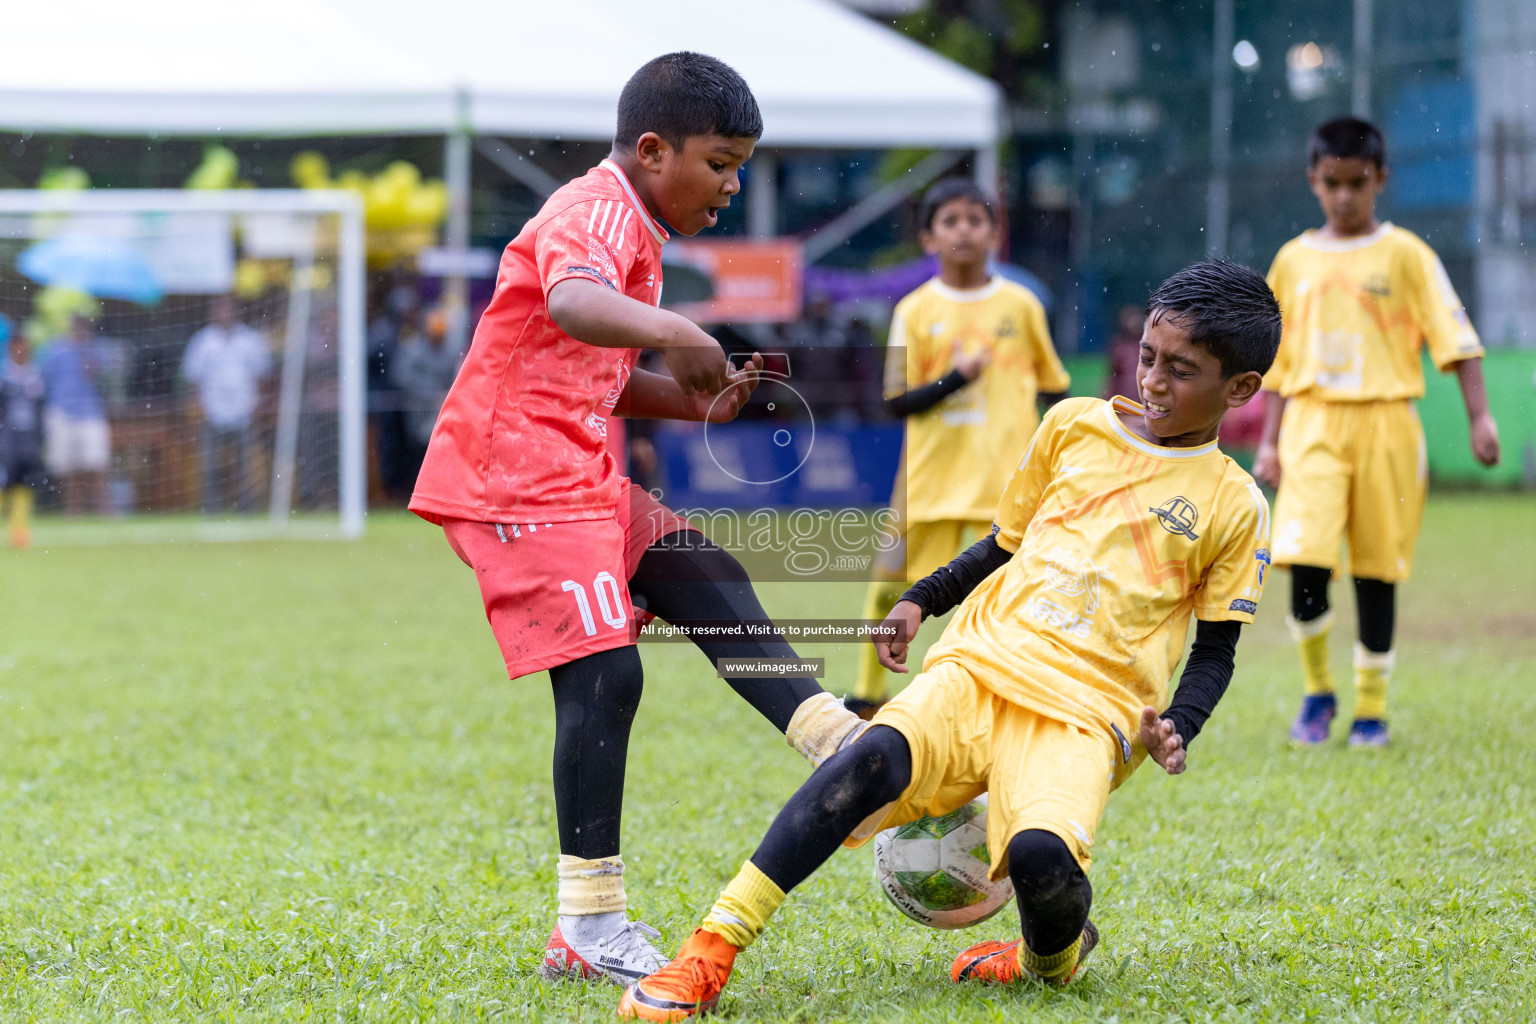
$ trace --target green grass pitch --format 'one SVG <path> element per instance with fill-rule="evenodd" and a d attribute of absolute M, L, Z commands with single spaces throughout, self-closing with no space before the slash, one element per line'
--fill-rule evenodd
<path fill-rule="evenodd" d="M 548 780 L 552 717 L 544 677 L 507 682 L 469 574 L 433 528 L 403 515 L 375 517 L 364 542 L 60 546 L 0 555 L 0 1021 L 611 1020 L 616 988 L 543 983 L 532 976 L 554 915 L 555 836 Z M 790 899 L 760 944 L 744 956 L 722 1006 L 724 1019 L 807 1021 L 1532 1021 L 1536 1012 L 1536 505 L 1529 496 L 1441 496 L 1430 504 L 1415 578 L 1402 597 L 1390 751 L 1351 754 L 1342 745 L 1295 753 L 1284 742 L 1300 686 L 1282 625 L 1289 581 L 1280 573 L 1241 647 L 1234 686 L 1176 780 L 1148 766 L 1110 801 L 1091 874 L 1103 941 L 1082 981 L 1069 989 L 954 987 L 945 972 L 958 947 L 1016 927 L 1006 913 L 970 933 L 937 933 L 907 922 L 875 889 L 867 850 L 843 852 Z M 632 741 L 625 834 L 631 906 L 676 948 L 806 770 L 779 737 L 737 700 L 690 645 L 646 646 L 647 692 Z M 853 616 L 861 586 L 765 585 L 770 612 Z M 1335 670 L 1347 681 L 1352 612 L 1347 585 L 1336 585 Z M 853 648 L 822 647 L 834 690 L 852 679 Z"/>

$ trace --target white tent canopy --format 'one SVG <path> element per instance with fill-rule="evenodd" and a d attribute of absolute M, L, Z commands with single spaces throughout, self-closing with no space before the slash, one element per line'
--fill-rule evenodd
<path fill-rule="evenodd" d="M 441 73 L 420 58 L 356 27 L 337 10 L 312 0 L 267 0 L 240 4 L 202 0 L 50 0 L 46 3 L 11 3 L 5 11 L 6 57 L 0 61 L 0 130 L 72 133 L 180 135 L 286 135 L 442 132 L 453 116 L 453 97 Z"/>
<path fill-rule="evenodd" d="M 265 0 L 251 4 L 209 3 L 205 0 L 54 0 L 14 6 L 7 14 L 7 58 L 0 62 L 0 128 L 23 131 L 166 135 L 445 134 L 465 129 L 478 134 L 599 140 L 611 137 L 617 94 L 633 68 L 659 53 L 686 48 L 714 54 L 737 68 L 752 86 L 766 118 L 765 145 L 808 147 L 918 146 L 991 149 L 1000 133 L 996 85 L 827 0 L 653 0 L 442 0 L 426 5 L 406 0 Z"/>

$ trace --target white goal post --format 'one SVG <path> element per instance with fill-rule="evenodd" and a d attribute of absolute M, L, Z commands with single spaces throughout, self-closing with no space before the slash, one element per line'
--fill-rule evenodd
<path fill-rule="evenodd" d="M 114 468 L 107 471 L 100 508 L 140 523 L 146 513 L 207 512 L 210 492 L 222 502 L 230 490 L 240 495 L 239 512 L 196 535 L 215 538 L 294 533 L 296 512 L 314 513 L 334 524 L 312 534 L 353 538 L 363 534 L 366 506 L 365 237 L 361 197 L 344 190 L 0 190 L 0 313 L 24 325 L 48 283 L 22 259 L 27 250 L 71 231 L 127 240 L 171 267 L 161 278 L 166 301 L 96 303 L 118 311 L 115 323 L 137 325 L 160 346 L 147 356 L 132 338 L 117 343 L 136 363 L 121 375 L 132 378 L 108 403 L 108 421 L 123 420 L 126 437 L 150 409 L 164 409 L 157 445 L 180 444 L 171 456 L 157 450 L 152 457 L 173 467 L 178 491 L 158 479 L 148 488 L 134 477 L 156 471 L 122 466 L 123 450 L 114 439 Z M 210 491 L 209 431 L 197 432 L 205 421 L 181 360 L 190 337 L 205 324 L 215 295 L 233 292 L 236 263 L 244 270 L 270 269 L 278 281 L 240 312 L 260 316 L 271 361 L 262 371 L 258 451 L 250 458 L 245 438 L 237 449 L 218 443 L 217 452 L 238 451 L 236 469 L 219 473 Z M 204 224 L 192 241 L 154 239 L 137 246 L 134 231 L 155 231 L 167 224 Z M 179 289 L 173 281 L 203 282 Z M 314 378 L 323 370 L 323 393 Z M 51 339 L 32 337 L 39 347 Z M 78 291 L 101 294 L 82 284 Z"/>

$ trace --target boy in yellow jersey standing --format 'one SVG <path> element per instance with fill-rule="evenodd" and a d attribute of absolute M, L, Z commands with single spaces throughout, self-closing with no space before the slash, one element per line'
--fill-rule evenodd
<path fill-rule="evenodd" d="M 32 359 L 28 338 L 13 330 L 9 319 L 0 313 L 0 343 L 7 346 L 5 355 L 0 358 L 0 505 L 8 510 L 10 543 L 19 549 L 31 545 L 31 516 L 34 492 L 42 477 L 42 446 L 43 412 L 46 401 L 46 383 Z"/>
<path fill-rule="evenodd" d="M 887 411 L 907 420 L 903 464 L 892 503 L 900 515 L 904 543 L 877 565 L 862 617 L 883 620 L 909 584 L 928 575 L 989 530 L 997 496 L 1038 424 L 1037 397 L 1050 406 L 1064 397 L 1070 381 L 1052 345 L 1042 303 L 1026 288 L 989 272 L 988 261 L 996 242 L 996 226 L 986 193 L 970 178 L 947 178 L 926 193 L 920 211 L 922 246 L 939 260 L 939 274 L 905 297 L 895 308 L 889 337 L 885 389 Z M 849 707 L 866 718 L 886 700 L 887 678 L 872 644 L 862 648 L 859 672 Z"/>
<path fill-rule="evenodd" d="M 1274 366 L 1265 379 L 1265 425 L 1253 475 L 1277 488 L 1274 565 L 1290 567 L 1293 583 L 1289 625 L 1303 664 L 1305 696 L 1290 736 L 1299 746 L 1325 743 L 1337 707 L 1326 648 L 1332 619 L 1327 592 L 1342 540 L 1347 540 L 1359 620 L 1354 660 L 1356 697 L 1350 747 L 1382 747 L 1388 743 L 1385 696 L 1394 666 L 1395 585 L 1408 577 L 1426 491 L 1425 441 L 1413 402 L 1425 393 L 1419 350 L 1426 345 L 1437 370 L 1457 373 L 1468 414 L 1472 452 L 1483 466 L 1499 463 L 1498 431 L 1488 408 L 1481 367 L 1482 345 L 1436 254 L 1417 235 L 1375 218 L 1374 205 L 1388 178 L 1381 132 L 1365 121 L 1345 116 L 1320 125 L 1309 141 L 1308 181 L 1327 223 L 1288 242 L 1276 256 L 1268 278 L 1284 313 L 1283 337 Z"/>
<path fill-rule="evenodd" d="M 1256 396 L 1279 343 L 1280 311 L 1262 277 L 1236 264 L 1213 260 L 1189 266 L 1162 284 L 1149 303 L 1137 377 L 1141 406 L 1126 399 L 1069 399 L 1050 410 L 1002 493 L 993 533 L 908 590 L 887 619 L 906 640 L 881 642 L 882 662 L 900 672 L 920 620 L 960 606 L 912 683 L 879 711 L 864 736 L 827 760 L 783 807 L 762 842 L 670 965 L 630 986 L 620 1003 L 620 1015 L 674 1021 L 712 1009 L 728 980 L 736 955 L 756 938 L 786 895 L 846 842 L 856 845 L 878 828 L 952 811 L 988 791 L 988 849 L 993 877 L 1013 880 L 1022 932 L 1010 941 L 984 942 L 960 953 L 950 971 L 953 980 L 1069 982 L 1099 937 L 1088 916 L 1093 892 L 1086 875 L 1096 827 L 1110 792 L 1148 755 L 1170 774 L 1183 772 L 1187 749 L 1230 682 L 1241 624 L 1253 619 L 1269 557 L 1269 507 L 1254 481 L 1215 446 L 1222 416 Z M 1198 619 L 1195 643 L 1170 704 L 1166 689 L 1182 653 L 1191 615 Z"/>

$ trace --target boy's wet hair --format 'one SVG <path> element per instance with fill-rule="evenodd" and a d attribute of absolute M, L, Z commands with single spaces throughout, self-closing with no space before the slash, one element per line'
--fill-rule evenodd
<path fill-rule="evenodd" d="M 653 132 L 680 150 L 687 138 L 714 134 L 735 138 L 760 138 L 764 129 L 761 114 L 750 87 L 734 69 L 714 57 L 681 50 L 652 59 L 634 73 L 623 88 L 618 105 L 615 147 L 630 149 L 645 132 Z"/>
<path fill-rule="evenodd" d="M 1219 258 L 1190 264 L 1164 281 L 1151 296 L 1145 311 L 1149 322 L 1160 320 L 1187 331 L 1191 341 L 1218 358 L 1225 379 L 1244 372 L 1266 373 L 1273 363 L 1281 337 L 1281 313 L 1277 300 L 1262 276 L 1245 266 Z"/>
<path fill-rule="evenodd" d="M 1373 124 L 1357 118 L 1345 116 L 1330 120 L 1315 129 L 1308 141 L 1308 166 L 1315 166 L 1322 157 L 1329 156 L 1342 159 L 1358 158 L 1370 161 L 1379 169 L 1385 166 L 1386 158 L 1385 142 L 1381 133 Z"/>
<path fill-rule="evenodd" d="M 933 221 L 940 207 L 957 199 L 963 199 L 982 206 L 986 211 L 989 220 L 995 220 L 989 198 L 976 181 L 967 177 L 954 176 L 942 179 L 930 187 L 922 199 L 919 214 L 919 224 L 924 231 L 931 230 Z"/>

